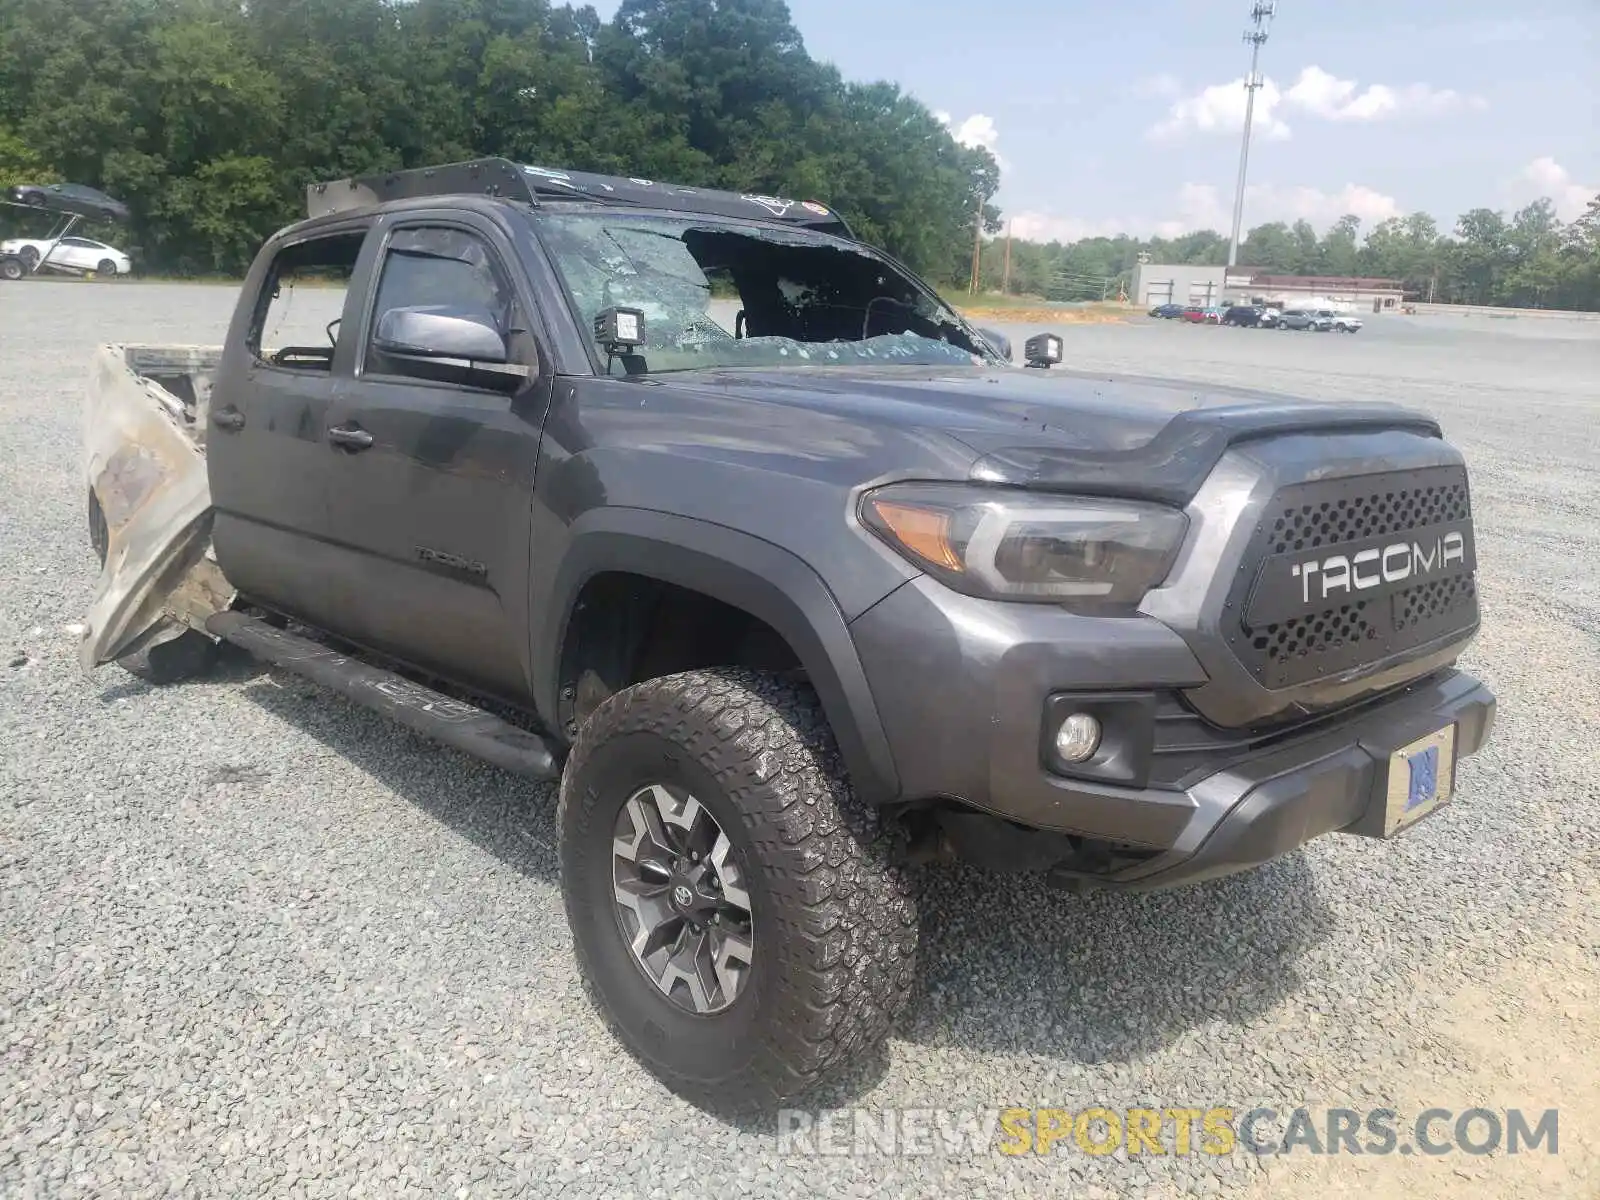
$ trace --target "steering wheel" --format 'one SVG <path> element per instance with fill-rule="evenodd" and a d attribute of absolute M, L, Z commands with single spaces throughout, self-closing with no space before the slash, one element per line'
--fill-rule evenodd
<path fill-rule="evenodd" d="M 331 345 L 336 347 L 337 341 L 336 328 L 340 326 L 342 322 L 342 318 L 335 318 L 326 325 L 325 331 Z"/>

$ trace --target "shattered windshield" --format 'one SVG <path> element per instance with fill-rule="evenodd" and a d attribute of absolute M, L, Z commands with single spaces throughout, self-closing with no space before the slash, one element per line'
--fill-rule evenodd
<path fill-rule="evenodd" d="M 626 369 L 653 373 L 715 367 L 886 365 L 969 365 L 987 363 L 987 348 L 973 338 L 951 309 L 868 249 L 825 235 L 779 230 L 702 217 L 586 212 L 542 215 L 538 228 L 586 329 L 593 329 L 595 316 L 614 306 L 643 311 L 645 343 Z M 608 371 L 621 374 L 624 364 L 611 360 Z M 608 362 L 604 348 L 596 347 L 601 363 Z"/>

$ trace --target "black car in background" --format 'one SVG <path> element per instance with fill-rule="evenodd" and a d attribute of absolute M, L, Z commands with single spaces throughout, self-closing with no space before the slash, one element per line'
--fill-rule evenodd
<path fill-rule="evenodd" d="M 1271 323 L 1270 319 L 1264 321 L 1265 308 L 1253 305 L 1236 305 L 1225 309 L 1220 324 L 1243 327 L 1253 327 Z"/>
<path fill-rule="evenodd" d="M 1153 308 L 1149 311 L 1148 316 L 1164 319 L 1175 319 L 1181 316 L 1185 306 L 1168 303 Z"/>
<path fill-rule="evenodd" d="M 55 212 L 72 214 L 94 220 L 125 222 L 129 216 L 129 209 L 122 202 L 94 188 L 84 185 L 68 183 L 17 185 L 8 190 L 7 197 L 14 203 L 51 210 Z"/>

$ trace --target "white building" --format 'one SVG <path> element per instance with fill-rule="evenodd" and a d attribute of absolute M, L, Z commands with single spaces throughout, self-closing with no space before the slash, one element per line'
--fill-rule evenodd
<path fill-rule="evenodd" d="M 1249 267 L 1140 263 L 1135 271 L 1134 301 L 1148 309 L 1163 304 L 1220 306 L 1233 303 L 1259 303 L 1327 309 L 1338 312 L 1380 312 L 1400 307 L 1404 297 L 1402 281 L 1370 278 L 1274 275 Z"/>

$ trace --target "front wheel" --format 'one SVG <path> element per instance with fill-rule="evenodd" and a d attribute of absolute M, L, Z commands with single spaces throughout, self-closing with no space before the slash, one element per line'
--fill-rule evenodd
<path fill-rule="evenodd" d="M 115 277 L 118 273 L 117 267 L 114 261 L 109 259 L 103 259 L 97 264 L 96 271 L 96 275 Z"/>
<path fill-rule="evenodd" d="M 892 834 L 852 792 L 815 695 L 809 688 L 758 672 L 714 668 L 639 683 L 607 699 L 582 727 L 563 775 L 558 814 L 563 895 L 580 970 L 619 1038 L 642 1063 L 681 1096 L 713 1110 L 749 1110 L 807 1092 L 883 1041 L 912 988 L 918 925 L 909 876 L 895 860 Z"/>
<path fill-rule="evenodd" d="M 23 248 L 20 253 L 20 257 L 25 268 L 30 273 L 36 270 L 40 260 L 40 254 L 37 248 L 30 245 Z"/>

